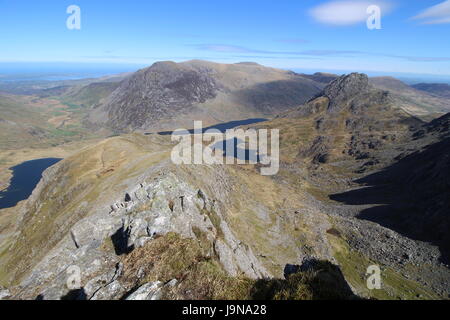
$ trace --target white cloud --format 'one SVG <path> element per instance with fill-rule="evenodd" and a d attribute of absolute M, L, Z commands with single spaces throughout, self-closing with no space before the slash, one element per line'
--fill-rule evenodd
<path fill-rule="evenodd" d="M 450 23 L 450 0 L 448 0 L 436 5 L 428 8 L 412 19 L 418 19 L 423 20 L 423 24 L 439 24 Z"/>
<path fill-rule="evenodd" d="M 382 14 L 388 13 L 392 7 L 389 3 L 381 1 L 364 1 L 350 0 L 348 1 L 332 1 L 318 6 L 310 10 L 310 15 L 317 21 L 325 24 L 342 26 L 355 24 L 364 22 L 368 19 L 369 15 L 367 12 L 368 7 L 372 5 L 378 5 L 381 9 Z"/>

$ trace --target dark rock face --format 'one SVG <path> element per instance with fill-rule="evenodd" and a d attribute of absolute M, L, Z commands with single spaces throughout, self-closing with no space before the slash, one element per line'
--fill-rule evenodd
<path fill-rule="evenodd" d="M 123 82 L 120 86 L 109 98 L 109 100 L 104 107 L 108 111 L 109 124 L 115 129 L 120 131 L 127 128 L 138 128 L 143 126 L 148 122 L 156 121 L 167 117 L 168 114 L 175 114 L 181 112 L 187 112 L 196 103 L 202 103 L 209 99 L 214 98 L 218 89 L 216 83 L 207 70 L 203 72 L 186 68 L 182 68 L 174 63 L 166 62 L 160 62 L 147 69 L 142 70 Z"/>
<path fill-rule="evenodd" d="M 449 113 L 445 115 L 432 121 L 425 126 L 426 131 L 429 133 L 436 133 L 440 135 L 448 135 L 450 132 L 450 113 Z"/>

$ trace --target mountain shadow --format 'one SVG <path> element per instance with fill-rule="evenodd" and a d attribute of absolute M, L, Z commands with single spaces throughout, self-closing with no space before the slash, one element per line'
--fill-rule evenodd
<path fill-rule="evenodd" d="M 450 196 L 450 138 L 446 138 L 441 141 L 433 144 L 402 159 L 382 171 L 367 176 L 357 181 L 367 187 L 330 196 L 331 199 L 350 205 L 363 205 L 372 204 L 377 206 L 362 210 L 357 217 L 361 219 L 372 221 L 391 229 L 409 238 L 431 243 L 439 247 L 441 254 L 440 261 L 446 264 L 450 263 Z"/>
<path fill-rule="evenodd" d="M 125 229 L 123 225 L 122 227 L 115 232 L 111 237 L 111 240 L 113 244 L 115 251 L 115 252 L 118 256 L 122 255 L 127 254 L 134 250 L 134 245 L 129 246 L 130 229 Z M 130 196 L 127 193 L 126 198 Z"/>
<path fill-rule="evenodd" d="M 80 288 L 80 289 L 71 290 L 71 291 L 66 294 L 66 295 L 61 297 L 61 300 L 66 301 L 80 301 L 87 300 L 87 295 L 84 288 Z"/>
<path fill-rule="evenodd" d="M 265 114 L 276 114 L 289 109 L 303 104 L 316 95 L 321 92 L 324 86 L 323 84 L 308 80 L 302 77 L 298 77 L 292 80 L 281 80 L 262 83 L 257 84 L 251 87 L 240 90 L 236 93 L 237 99 L 245 105 Z"/>
<path fill-rule="evenodd" d="M 356 300 L 361 299 L 352 292 L 352 291 L 339 267 L 327 261 L 312 259 L 307 261 L 300 266 L 290 265 L 285 265 L 285 279 L 261 279 L 257 280 L 251 289 L 250 294 L 251 299 L 260 300 Z"/>

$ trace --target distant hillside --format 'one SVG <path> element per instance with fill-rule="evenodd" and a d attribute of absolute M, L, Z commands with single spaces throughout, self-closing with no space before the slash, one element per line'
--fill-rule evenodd
<path fill-rule="evenodd" d="M 395 100 L 398 107 L 400 107 L 412 115 L 426 117 L 430 115 L 441 115 L 450 111 L 450 100 L 427 93 L 428 92 L 421 91 L 409 86 L 401 81 L 392 77 L 374 77 L 370 79 L 370 83 L 377 88 L 391 92 Z"/>
<path fill-rule="evenodd" d="M 441 83 L 421 83 L 417 84 L 411 86 L 418 90 L 424 91 L 431 94 L 441 97 L 446 98 L 450 98 L 450 86 L 449 84 Z"/>
<path fill-rule="evenodd" d="M 127 77 L 132 73 L 120 73 L 122 74 L 111 75 L 98 78 L 90 78 L 71 80 L 60 80 L 50 81 L 44 80 L 20 81 L 0 81 L 0 93 L 3 93 L 19 95 L 36 95 L 42 98 L 57 96 L 60 96 L 66 93 L 76 90 L 93 83 L 118 83 Z"/>
<path fill-rule="evenodd" d="M 119 82 L 94 82 L 80 88 L 73 89 L 68 92 L 65 92 L 62 96 L 63 102 L 71 103 L 79 105 L 83 107 L 90 107 L 95 105 L 108 96 L 119 86 Z"/>
<path fill-rule="evenodd" d="M 195 60 L 182 63 L 166 62 L 159 62 L 146 69 L 141 70 L 122 82 L 118 88 L 97 108 L 89 115 L 89 122 L 106 126 L 117 131 L 144 130 L 167 130 L 183 127 L 192 127 L 192 120 L 202 120 L 207 124 L 257 117 L 269 117 L 304 103 L 323 89 L 325 84 L 292 72 L 265 67 L 254 63 L 222 64 Z"/>
<path fill-rule="evenodd" d="M 7 149 L 31 144 L 36 145 L 48 136 L 48 131 L 45 126 L 47 119 L 36 109 L 28 108 L 18 97 L 7 95 L 0 95 L 0 149 Z"/>
<path fill-rule="evenodd" d="M 90 130 L 84 127 L 82 123 L 89 109 L 89 108 L 82 105 L 91 106 L 89 103 L 97 101 L 102 94 L 94 95 L 92 89 L 91 93 L 87 96 L 76 94 L 67 98 L 63 96 L 40 97 L 34 95 L 30 96 L 5 94 L 0 94 L 0 150 L 8 150 L 26 148 L 30 147 L 35 148 L 41 148 L 59 145 L 67 142 L 76 141 L 92 137 Z M 96 131 L 95 137 L 102 136 L 107 133 Z M 82 89 L 80 93 L 89 91 L 90 89 Z"/>

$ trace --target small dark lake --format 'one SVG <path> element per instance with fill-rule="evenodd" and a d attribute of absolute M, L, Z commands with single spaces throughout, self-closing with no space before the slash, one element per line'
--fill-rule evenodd
<path fill-rule="evenodd" d="M 250 118 L 252 119 L 239 120 L 222 123 L 217 124 L 209 127 L 203 128 L 203 133 L 210 129 L 216 129 L 222 132 L 224 134 L 226 130 L 238 127 L 243 125 L 247 125 L 266 121 L 269 119 L 259 118 Z M 158 132 L 159 135 L 170 135 L 174 132 L 172 131 L 165 131 L 161 132 Z M 192 130 L 188 130 L 190 134 L 194 134 L 194 129 L 190 129 Z M 150 134 L 152 133 L 148 133 L 146 134 Z"/>
<path fill-rule="evenodd" d="M 10 208 L 16 206 L 18 202 L 25 200 L 30 196 L 42 177 L 42 173 L 48 168 L 63 159 L 51 158 L 46 158 L 44 159 L 40 159 L 24 162 L 9 169 L 13 171 L 13 176 L 11 180 L 10 185 L 6 190 L 0 192 L 0 209 Z"/>
<path fill-rule="evenodd" d="M 253 150 L 239 147 L 244 142 L 240 139 L 234 138 L 233 139 L 220 141 L 213 145 L 212 148 L 213 149 L 221 150 L 223 152 L 223 156 L 233 157 L 240 160 L 250 161 L 251 160 L 256 162 L 260 162 L 260 157 L 257 150 Z M 227 150 L 227 143 L 233 146 L 232 150 Z"/>

